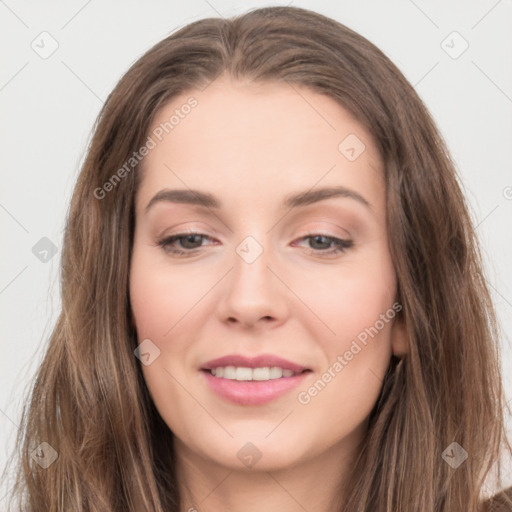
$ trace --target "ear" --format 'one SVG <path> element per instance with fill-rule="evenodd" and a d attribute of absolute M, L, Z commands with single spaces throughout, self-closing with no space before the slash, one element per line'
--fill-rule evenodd
<path fill-rule="evenodd" d="M 406 325 L 402 315 L 400 315 L 394 319 L 391 331 L 392 352 L 396 357 L 403 358 L 409 351 L 409 341 L 406 329 Z"/>

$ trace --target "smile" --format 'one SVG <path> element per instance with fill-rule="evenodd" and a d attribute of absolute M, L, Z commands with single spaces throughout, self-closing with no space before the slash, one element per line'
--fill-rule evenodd
<path fill-rule="evenodd" d="M 309 369 L 297 374 L 289 370 L 284 370 L 278 367 L 251 368 L 227 366 L 201 371 L 210 390 L 224 400 L 240 405 L 248 406 L 261 405 L 276 400 L 300 385 L 308 375 L 312 373 Z"/>

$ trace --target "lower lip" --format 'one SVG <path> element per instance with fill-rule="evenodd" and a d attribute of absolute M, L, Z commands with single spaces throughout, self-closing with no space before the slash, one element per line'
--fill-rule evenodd
<path fill-rule="evenodd" d="M 260 405 L 271 401 L 285 394 L 300 384 L 311 372 L 307 371 L 295 376 L 269 380 L 267 381 L 240 381 L 216 377 L 209 372 L 202 370 L 203 373 L 209 386 L 215 393 L 223 398 L 240 405 Z"/>

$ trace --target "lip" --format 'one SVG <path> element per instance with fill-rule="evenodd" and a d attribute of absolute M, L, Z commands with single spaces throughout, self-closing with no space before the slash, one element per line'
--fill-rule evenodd
<path fill-rule="evenodd" d="M 255 357 L 249 357 L 236 354 L 232 354 L 208 361 L 200 368 L 203 370 L 210 370 L 214 368 L 221 367 L 230 366 L 251 368 L 264 367 L 278 367 L 291 370 L 295 373 L 300 373 L 309 368 L 300 365 L 271 354 L 262 354 Z"/>
<path fill-rule="evenodd" d="M 211 374 L 207 368 L 200 372 L 204 377 L 210 389 L 222 398 L 239 405 L 261 405 L 276 399 L 284 395 L 300 384 L 312 371 L 307 371 L 296 376 L 279 378 L 266 381 L 240 381 L 216 377 Z"/>

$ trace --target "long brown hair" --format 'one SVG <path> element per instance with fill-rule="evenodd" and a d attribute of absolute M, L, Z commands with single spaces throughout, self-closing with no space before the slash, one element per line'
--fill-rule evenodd
<path fill-rule="evenodd" d="M 138 165 L 124 173 L 100 199 L 97 193 L 146 141 L 151 123 L 159 109 L 177 95 L 195 87 L 204 88 L 223 72 L 240 79 L 306 86 L 337 101 L 368 129 L 374 138 L 384 162 L 389 243 L 398 279 L 398 296 L 410 343 L 410 351 L 398 364 L 392 359 L 380 396 L 372 412 L 365 440 L 352 472 L 348 497 L 339 512 L 476 512 L 482 510 L 482 491 L 485 480 L 498 465 L 500 453 L 510 448 L 504 431 L 505 401 L 500 373 L 498 326 L 483 272 L 479 247 L 453 162 L 433 121 L 418 95 L 394 64 L 368 40 L 339 23 L 311 11 L 289 7 L 261 8 L 231 19 L 205 19 L 187 25 L 153 47 L 127 71 L 108 98 L 100 114 L 73 196 L 68 215 L 62 254 L 62 309 L 23 413 L 17 448 L 20 463 L 13 495 L 23 499 L 22 510 L 32 512 L 88 511 L 180 511 L 172 434 L 156 410 L 149 395 L 134 350 L 138 344 L 129 301 L 129 271 L 134 225 L 134 198 L 141 176 Z M 44 441 L 58 453 L 58 460 L 43 470 L 30 454 Z M 443 460 L 443 453 L 456 441 L 469 456 L 456 470 Z"/>

